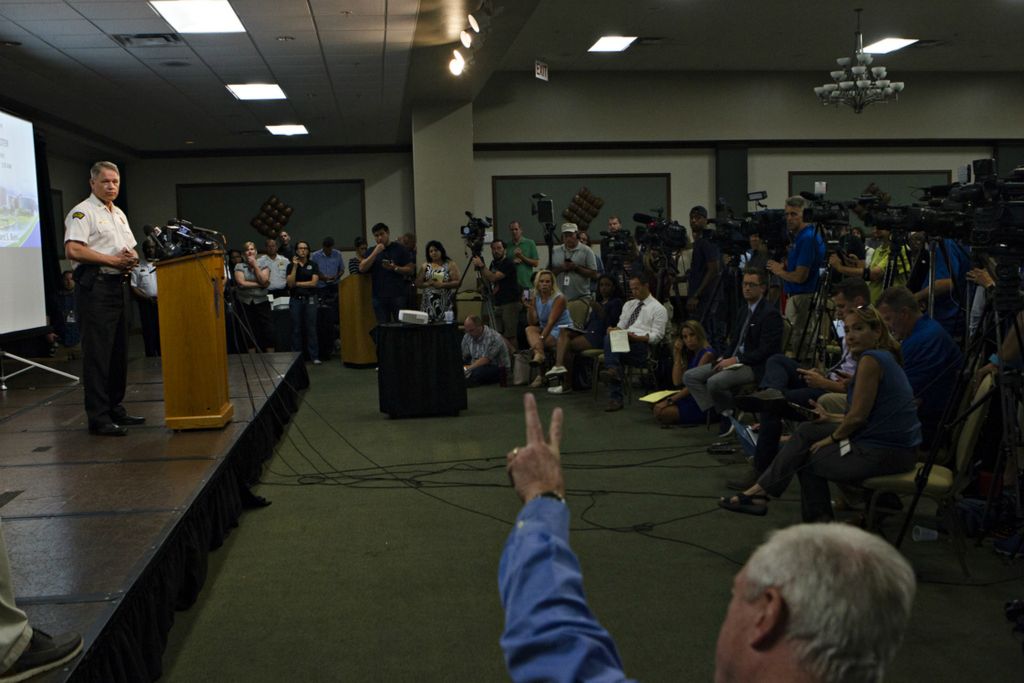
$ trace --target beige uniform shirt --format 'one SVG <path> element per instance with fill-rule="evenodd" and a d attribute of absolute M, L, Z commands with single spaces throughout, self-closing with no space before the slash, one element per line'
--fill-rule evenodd
<path fill-rule="evenodd" d="M 65 242 L 72 241 L 82 242 L 92 250 L 107 255 L 116 255 L 126 248 L 134 248 L 137 243 L 123 211 L 115 205 L 109 211 L 103 202 L 91 193 L 88 198 L 73 207 L 65 220 Z M 101 272 L 116 274 L 119 270 L 101 265 Z"/>

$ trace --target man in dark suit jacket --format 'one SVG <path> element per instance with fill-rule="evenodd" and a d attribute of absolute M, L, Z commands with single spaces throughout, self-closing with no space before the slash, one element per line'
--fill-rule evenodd
<path fill-rule="evenodd" d="M 767 272 L 758 269 L 746 268 L 743 274 L 743 297 L 747 305 L 740 310 L 731 332 L 727 348 L 731 350 L 731 354 L 712 365 L 708 364 L 688 370 L 684 376 L 684 383 L 702 410 L 706 410 L 713 406 L 723 415 L 730 415 L 733 407 L 733 391 L 740 386 L 760 381 L 768 358 L 774 354 L 781 352 L 783 336 L 783 321 L 779 310 L 765 298 L 768 280 Z"/>

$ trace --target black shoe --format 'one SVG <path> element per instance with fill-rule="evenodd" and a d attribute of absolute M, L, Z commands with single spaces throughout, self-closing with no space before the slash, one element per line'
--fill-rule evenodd
<path fill-rule="evenodd" d="M 734 401 L 737 407 L 741 410 L 748 412 L 768 412 L 776 414 L 781 414 L 787 406 L 787 400 L 781 391 L 769 388 L 758 391 L 748 395 L 736 397 Z"/>
<path fill-rule="evenodd" d="M 106 436 L 126 436 L 128 432 L 127 428 L 124 426 L 112 423 L 105 423 L 97 425 L 93 425 L 89 427 L 90 434 Z"/>
<path fill-rule="evenodd" d="M 609 400 L 604 412 L 615 412 L 623 409 L 623 405 L 621 401 Z"/>
<path fill-rule="evenodd" d="M 28 646 L 11 668 L 4 672 L 0 676 L 5 683 L 23 681 L 42 673 L 58 667 L 69 661 L 79 654 L 83 643 L 81 635 L 72 631 L 53 637 L 37 629 L 33 629 L 33 635 Z"/>
<path fill-rule="evenodd" d="M 146 418 L 142 416 L 132 416 L 125 413 L 123 414 L 112 414 L 111 416 L 114 422 L 120 425 L 127 426 L 144 424 L 146 422 Z"/>

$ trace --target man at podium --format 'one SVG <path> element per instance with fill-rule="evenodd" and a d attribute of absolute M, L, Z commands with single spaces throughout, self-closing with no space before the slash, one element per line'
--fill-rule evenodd
<path fill-rule="evenodd" d="M 76 301 L 82 341 L 85 405 L 90 433 L 108 436 L 125 436 L 127 425 L 142 424 L 146 418 L 129 415 L 121 404 L 126 392 L 127 374 L 127 317 L 129 273 L 140 260 L 135 248 L 136 241 L 123 211 L 113 204 L 119 193 L 120 177 L 118 167 L 110 161 L 98 161 L 90 169 L 90 196 L 72 208 L 65 220 L 65 254 L 75 263 Z"/>

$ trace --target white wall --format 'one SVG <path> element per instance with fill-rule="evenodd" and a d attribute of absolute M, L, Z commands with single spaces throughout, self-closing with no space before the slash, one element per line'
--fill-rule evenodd
<path fill-rule="evenodd" d="M 128 215 L 137 234 L 141 235 L 143 223 L 162 224 L 169 218 L 176 216 L 176 184 L 208 183 L 349 179 L 364 178 L 367 228 L 378 222 L 388 223 L 394 236 L 412 230 L 414 222 L 411 155 L 401 153 L 383 154 L 228 157 L 214 158 L 150 159 L 131 162 L 124 172 L 131 180 Z M 322 235 L 302 236 L 318 243 Z"/>
<path fill-rule="evenodd" d="M 685 213 L 695 204 L 714 205 L 714 153 L 710 150 L 688 150 L 593 151 L 489 152 L 477 152 L 475 156 L 475 211 L 480 215 L 493 215 L 492 175 L 561 175 L 584 174 L 670 173 L 671 216 L 683 223 L 687 222 Z M 635 211 L 642 211 L 651 207 L 637 207 Z M 530 221 L 531 217 L 523 215 L 522 221 Z M 629 224 L 628 217 L 623 217 L 625 225 Z M 505 226 L 498 226 L 503 232 Z"/>
<path fill-rule="evenodd" d="M 811 89 L 828 77 L 824 69 L 821 73 L 725 72 L 552 72 L 549 84 L 535 79 L 529 74 L 502 72 L 494 75 L 474 103 L 474 131 L 476 143 L 603 141 L 703 140 L 940 139 L 991 139 L 1024 137 L 1024 90 L 1018 73 L 902 73 L 894 75 L 908 84 L 898 104 L 873 105 L 860 114 L 820 105 Z"/>
<path fill-rule="evenodd" d="M 752 148 L 748 156 L 748 190 L 768 190 L 768 205 L 778 209 L 788 194 L 788 172 L 793 171 L 922 171 L 935 170 L 952 172 L 951 176 L 955 181 L 957 168 L 976 159 L 990 157 L 993 151 L 991 147 L 975 147 L 835 149 L 822 148 L 818 149 Z M 853 197 L 838 198 L 848 200 Z"/>

